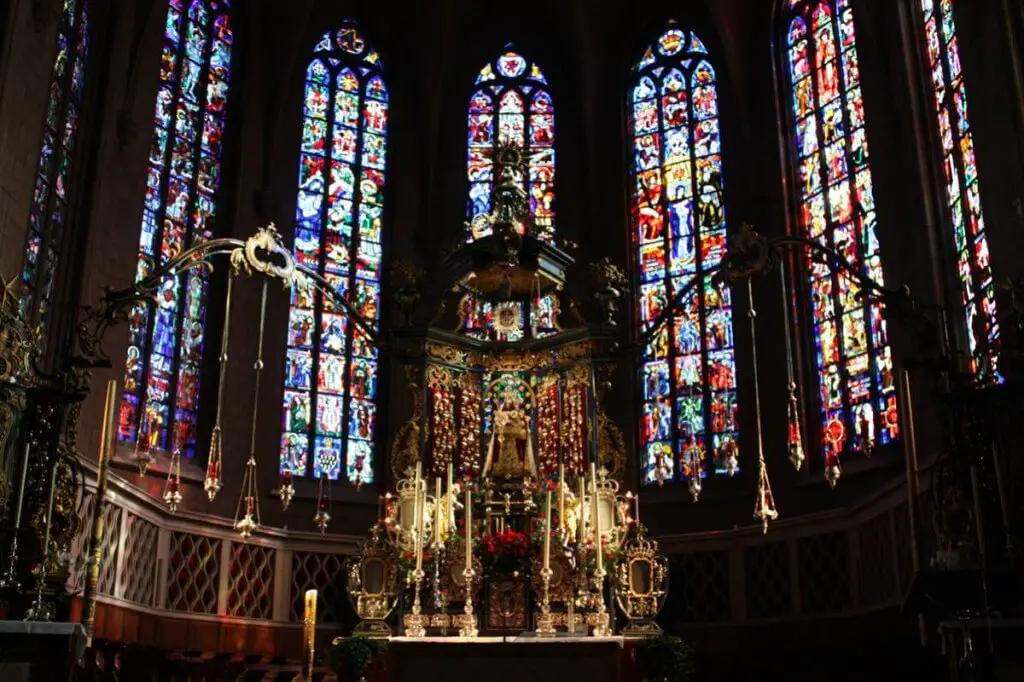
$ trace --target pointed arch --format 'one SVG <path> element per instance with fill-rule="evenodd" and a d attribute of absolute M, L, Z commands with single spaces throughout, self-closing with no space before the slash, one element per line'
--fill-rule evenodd
<path fill-rule="evenodd" d="M 868 148 L 853 11 L 848 0 L 787 0 L 785 40 L 790 89 L 792 148 L 799 177 L 799 224 L 804 235 L 836 250 L 875 281 L 884 282 L 879 249 L 877 218 Z M 882 305 L 861 293 L 857 283 L 820 263 L 807 260 L 806 266 L 819 391 L 822 448 L 827 463 L 846 450 L 867 450 L 875 443 L 886 443 L 899 434 L 892 355 Z"/>
<path fill-rule="evenodd" d="M 139 246 L 138 278 L 142 278 L 184 250 L 212 236 L 220 178 L 220 168 L 233 44 L 230 0 L 169 0 L 164 27 L 164 39 Z M 184 278 L 167 278 L 158 293 L 156 306 L 134 308 L 129 325 L 129 341 L 119 422 L 119 440 L 129 442 L 145 439 L 147 448 L 179 451 L 194 457 L 200 393 L 200 367 L 203 355 L 207 289 L 207 273 L 197 268 Z"/>
<path fill-rule="evenodd" d="M 523 150 L 528 160 L 525 174 L 517 173 L 514 180 L 527 194 L 531 214 L 542 239 L 551 242 L 555 233 L 555 169 L 554 140 L 555 134 L 554 105 L 545 76 L 537 64 L 529 61 L 510 43 L 502 54 L 480 69 L 468 107 L 467 168 L 469 191 L 467 203 L 467 218 L 471 226 L 468 240 L 479 238 L 491 233 L 489 225 L 477 226 L 476 217 L 490 213 L 491 190 L 495 179 L 493 157 L 501 145 L 512 145 Z"/>
<path fill-rule="evenodd" d="M 953 0 L 918 0 L 927 49 L 929 73 L 933 96 L 944 171 L 946 204 L 950 219 L 957 262 L 957 275 L 970 355 L 970 367 L 975 380 L 981 383 L 995 383 L 1003 381 L 998 369 L 999 325 L 997 319 L 995 289 L 981 201 L 979 176 L 968 112 L 967 93 L 960 61 Z"/>
<path fill-rule="evenodd" d="M 701 282 L 685 299 L 683 311 L 657 333 L 643 351 L 641 378 L 643 389 L 642 448 L 646 481 L 653 482 L 658 468 L 675 480 L 735 470 L 738 454 L 737 398 L 731 290 L 714 286 L 704 271 L 720 262 L 727 244 L 716 75 L 706 48 L 697 36 L 672 25 L 646 51 L 634 67 L 628 107 L 633 150 L 632 233 L 636 253 L 635 270 L 639 332 L 647 331 L 679 291 L 696 276 Z"/>
<path fill-rule="evenodd" d="M 316 45 L 305 78 L 294 249 L 296 260 L 316 270 L 341 293 L 376 330 L 380 303 L 381 238 L 386 168 L 388 93 L 379 56 L 352 21 L 345 21 L 339 30 L 327 32 Z M 374 482 L 378 367 L 377 348 L 303 278 L 292 287 L 287 340 L 279 469 L 300 476 L 339 478 L 344 467 L 346 479 L 357 484 Z"/>
<path fill-rule="evenodd" d="M 66 228 L 71 175 L 78 151 L 75 147 L 78 124 L 82 111 L 90 37 L 88 3 L 84 0 L 65 0 L 59 19 L 56 54 L 49 88 L 49 96 L 44 122 L 43 139 L 38 160 L 21 280 L 20 303 L 21 312 L 30 324 L 48 328 L 59 268 L 67 243 Z"/>

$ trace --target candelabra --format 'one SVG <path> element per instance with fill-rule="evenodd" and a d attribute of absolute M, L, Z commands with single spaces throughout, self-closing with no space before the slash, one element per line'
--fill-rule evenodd
<path fill-rule="evenodd" d="M 426 633 L 425 623 L 426 617 L 422 614 L 421 599 L 420 595 L 422 583 L 425 573 L 420 567 L 413 572 L 414 580 L 414 601 L 411 615 L 407 622 L 406 633 L 409 637 L 420 638 L 425 637 Z"/>
<path fill-rule="evenodd" d="M 541 613 L 537 620 L 536 629 L 537 636 L 554 636 L 556 633 L 553 616 L 550 609 L 550 583 L 553 572 L 549 567 L 541 569 L 541 576 L 543 583 L 541 609 Z"/>
<path fill-rule="evenodd" d="M 463 572 L 466 588 L 466 596 L 464 610 L 464 619 L 459 631 L 460 638 L 474 638 L 478 636 L 477 620 L 474 611 L 472 600 L 472 586 L 476 573 L 472 567 L 467 567 Z M 470 542 L 468 536 L 466 542 Z"/>
<path fill-rule="evenodd" d="M 604 595 L 604 580 L 606 573 L 600 563 L 594 573 L 594 582 L 597 592 L 596 596 L 597 602 L 597 609 L 595 615 L 595 621 L 593 631 L 594 637 L 606 637 L 611 636 L 610 618 L 605 604 Z"/>

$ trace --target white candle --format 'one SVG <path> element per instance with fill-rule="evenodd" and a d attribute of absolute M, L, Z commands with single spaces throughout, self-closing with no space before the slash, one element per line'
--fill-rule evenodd
<path fill-rule="evenodd" d="M 565 522 L 565 489 L 564 466 L 560 464 L 559 471 L 559 497 L 558 504 L 560 527 L 564 528 Z"/>
<path fill-rule="evenodd" d="M 578 497 L 577 539 L 578 543 L 582 545 L 584 534 L 584 522 L 585 500 L 585 486 L 584 477 L 581 472 L 578 479 L 579 492 Z"/>
<path fill-rule="evenodd" d="M 448 507 L 448 523 L 449 533 L 453 532 L 455 525 L 455 519 L 454 504 L 455 502 L 453 486 L 453 464 L 449 461 L 447 472 L 447 491 L 446 500 Z"/>
<path fill-rule="evenodd" d="M 552 494 L 549 489 L 546 494 L 546 519 L 544 539 L 544 545 L 543 568 L 546 572 L 549 568 L 550 562 L 550 546 L 551 530 L 552 508 Z"/>
<path fill-rule="evenodd" d="M 433 545 L 437 549 L 443 544 L 442 531 L 442 515 L 441 504 L 442 480 L 440 476 L 437 476 L 435 482 L 435 521 Z"/>
<path fill-rule="evenodd" d="M 421 503 L 421 463 L 417 462 L 414 484 L 414 513 L 412 527 L 412 531 L 414 535 L 414 552 L 416 560 L 416 571 L 422 570 L 422 525 L 423 510 Z"/>
<path fill-rule="evenodd" d="M 598 490 L 596 472 L 596 466 L 593 462 L 591 465 L 592 485 L 592 526 L 594 530 L 595 573 L 600 575 L 603 571 L 602 548 L 599 512 Z"/>
<path fill-rule="evenodd" d="M 467 480 L 465 491 L 465 509 L 464 513 L 465 525 L 465 551 L 466 571 L 472 570 L 472 504 L 470 487 Z M 470 586 L 467 582 L 467 596 L 470 588 Z"/>

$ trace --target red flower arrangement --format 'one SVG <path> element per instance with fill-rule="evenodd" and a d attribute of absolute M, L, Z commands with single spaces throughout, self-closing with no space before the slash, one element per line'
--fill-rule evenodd
<path fill-rule="evenodd" d="M 506 572 L 524 569 L 528 564 L 530 540 L 529 536 L 511 529 L 507 529 L 500 533 L 483 535 L 482 542 L 485 562 L 496 571 Z"/>

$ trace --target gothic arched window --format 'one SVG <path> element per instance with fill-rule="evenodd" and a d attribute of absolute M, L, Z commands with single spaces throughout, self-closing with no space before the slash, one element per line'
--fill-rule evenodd
<path fill-rule="evenodd" d="M 795 156 L 800 182 L 799 222 L 803 235 L 834 249 L 877 283 L 883 281 L 872 178 L 870 168 L 853 15 L 849 0 L 788 0 L 787 46 Z M 868 450 L 875 442 L 886 443 L 898 434 L 893 364 L 882 306 L 870 296 L 863 296 L 858 282 L 810 258 L 806 264 L 816 353 L 823 451 L 827 463 L 848 449 Z"/>
<path fill-rule="evenodd" d="M 714 286 L 705 271 L 721 262 L 726 245 L 718 100 L 715 72 L 703 43 L 696 35 L 671 26 L 653 43 L 634 67 L 629 107 L 633 149 L 632 228 L 635 249 L 639 332 L 648 331 L 674 297 L 695 277 L 700 280 L 685 297 L 681 310 L 657 332 L 643 350 L 641 377 L 643 389 L 642 434 L 646 479 L 652 482 L 659 467 L 670 480 L 735 470 L 737 453 L 737 402 L 731 290 Z"/>
<path fill-rule="evenodd" d="M 995 290 L 980 197 L 978 173 L 967 107 L 967 95 L 959 55 L 952 0 L 920 0 L 943 159 L 946 197 L 951 220 L 957 259 L 957 272 L 971 358 L 971 370 L 976 379 L 983 382 L 1001 381 L 997 368 L 999 332 L 996 311 Z"/>
<path fill-rule="evenodd" d="M 20 311 L 32 325 L 41 324 L 47 329 L 59 262 L 64 252 L 70 177 L 75 154 L 75 138 L 82 109 L 85 69 L 89 46 L 89 22 L 86 1 L 65 0 L 60 17 L 56 55 L 51 79 L 32 205 L 30 210 L 28 235 L 21 281 Z"/>
<path fill-rule="evenodd" d="M 527 159 L 526 173 L 516 173 L 516 184 L 527 193 L 530 211 L 541 238 L 549 242 L 554 236 L 555 169 L 554 146 L 554 107 L 546 79 L 537 64 L 522 57 L 510 43 L 502 55 L 482 68 L 476 80 L 476 89 L 469 102 L 467 168 L 469 184 L 467 214 L 471 225 L 476 225 L 475 217 L 491 212 L 491 192 L 495 178 L 493 156 L 502 145 L 511 145 L 523 150 Z M 475 239 L 490 234 L 490 226 L 472 229 L 469 238 Z"/>
<path fill-rule="evenodd" d="M 229 0 L 169 0 L 164 28 L 163 49 L 140 238 L 137 277 L 142 278 L 178 254 L 213 235 L 211 229 L 216 206 L 233 40 Z M 136 306 L 130 320 L 129 343 L 119 423 L 119 440 L 132 442 L 141 437 L 153 449 L 179 449 L 190 457 L 194 455 L 208 282 L 204 271 L 195 268 L 182 277 L 165 279 L 158 292 L 154 307 Z"/>
<path fill-rule="evenodd" d="M 380 299 L 381 237 L 384 196 L 388 97 L 379 56 L 350 21 L 339 30 L 326 33 L 317 44 L 306 72 L 299 171 L 294 252 L 297 261 L 319 272 L 376 329 Z M 338 478 L 343 466 L 349 482 L 373 483 L 378 365 L 377 349 L 362 332 L 304 279 L 292 288 L 283 405 L 283 428 L 280 452 L 280 469 L 301 476 Z"/>

